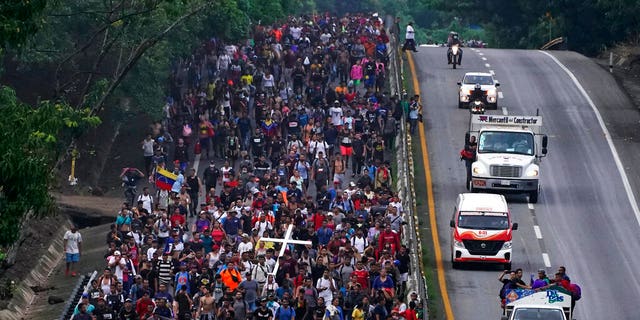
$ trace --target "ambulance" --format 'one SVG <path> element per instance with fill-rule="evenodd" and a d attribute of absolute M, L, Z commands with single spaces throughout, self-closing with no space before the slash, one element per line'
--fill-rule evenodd
<path fill-rule="evenodd" d="M 458 195 L 452 219 L 450 223 L 451 230 L 451 259 L 453 269 L 458 268 L 461 263 L 473 262 L 503 264 L 506 270 L 511 270 L 512 252 L 512 231 L 517 230 L 519 224 L 511 222 L 511 217 L 505 197 L 499 194 L 477 193 L 464 193 Z"/>

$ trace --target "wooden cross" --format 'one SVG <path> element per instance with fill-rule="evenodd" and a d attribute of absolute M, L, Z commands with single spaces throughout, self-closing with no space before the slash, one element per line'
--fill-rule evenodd
<path fill-rule="evenodd" d="M 294 226 L 293 224 L 289 224 L 289 225 L 283 239 L 271 238 L 266 238 L 264 237 L 260 238 L 260 241 L 282 243 L 282 245 L 275 264 L 271 274 L 275 276 L 278 270 L 279 266 L 279 257 L 283 256 L 286 249 L 289 244 L 310 245 L 313 243 L 310 241 L 295 240 L 291 238 Z M 294 275 L 289 275 L 292 276 Z"/>

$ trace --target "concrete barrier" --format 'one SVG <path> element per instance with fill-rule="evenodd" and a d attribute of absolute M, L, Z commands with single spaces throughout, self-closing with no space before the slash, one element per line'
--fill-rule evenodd
<path fill-rule="evenodd" d="M 428 298 L 426 283 L 423 270 L 422 259 L 422 251 L 415 197 L 413 163 L 411 144 L 411 137 L 408 133 L 406 115 L 403 114 L 400 124 L 400 129 L 396 138 L 396 152 L 397 170 L 396 189 L 403 205 L 404 213 L 403 219 L 407 222 L 403 235 L 403 244 L 409 248 L 411 259 L 411 272 L 408 280 L 406 293 L 416 292 L 423 303 L 424 313 L 424 318 L 428 320 L 428 311 L 426 307 Z M 398 32 L 390 33 L 389 54 L 390 58 L 389 67 L 391 94 L 403 98 L 406 93 L 404 86 L 404 74 L 401 54 L 399 50 Z M 388 16 L 386 21 L 395 21 Z"/>
<path fill-rule="evenodd" d="M 71 226 L 71 221 L 67 220 L 63 225 L 59 227 L 57 231 L 52 238 L 49 246 L 45 253 L 35 262 L 34 267 L 25 279 L 17 284 L 14 294 L 6 309 L 0 311 L 0 319 L 5 320 L 22 320 L 34 301 L 36 294 L 31 288 L 37 286 L 45 286 L 48 278 L 52 275 L 57 266 L 64 257 L 63 247 L 64 243 L 63 238 L 64 234 Z"/>

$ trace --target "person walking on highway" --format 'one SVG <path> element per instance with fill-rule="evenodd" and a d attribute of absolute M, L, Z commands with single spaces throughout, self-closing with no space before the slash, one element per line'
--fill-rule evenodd
<path fill-rule="evenodd" d="M 410 135 L 414 135 L 418 125 L 418 121 L 421 119 L 422 105 L 419 103 L 419 99 L 417 95 L 412 98 L 411 99 L 409 107 L 409 113 Z"/>
<path fill-rule="evenodd" d="M 70 274 L 75 277 L 76 275 L 75 264 L 78 264 L 81 253 L 82 242 L 82 238 L 81 234 L 77 231 L 77 226 L 72 225 L 70 229 L 64 235 L 64 245 L 66 257 L 66 266 L 65 275 L 67 276 Z"/>
<path fill-rule="evenodd" d="M 418 52 L 416 48 L 415 37 L 415 31 L 413 27 L 413 22 L 409 22 L 406 28 L 405 41 L 402 50 L 405 51 L 408 49 L 414 51 L 414 52 Z"/>
<path fill-rule="evenodd" d="M 471 136 L 460 153 L 461 157 L 460 160 L 465 161 L 466 173 L 466 186 L 467 190 L 470 190 L 470 186 L 472 174 L 471 170 L 472 166 L 472 163 L 476 161 L 476 156 L 477 144 L 475 136 Z"/>
<path fill-rule="evenodd" d="M 192 217 L 197 215 L 197 209 L 199 198 L 202 194 L 202 183 L 200 179 L 197 175 L 195 167 L 189 170 L 191 174 L 186 178 L 186 182 L 188 186 L 188 193 L 191 200 L 189 211 L 189 216 Z"/>

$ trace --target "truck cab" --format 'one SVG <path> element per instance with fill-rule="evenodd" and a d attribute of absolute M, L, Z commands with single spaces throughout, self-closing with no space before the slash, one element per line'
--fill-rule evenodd
<path fill-rule="evenodd" d="M 512 289 L 506 292 L 507 303 L 503 311 L 501 320 L 536 320 L 540 319 L 551 320 L 572 320 L 571 295 L 559 290 L 549 290 L 537 292 L 532 290 Z"/>
<path fill-rule="evenodd" d="M 458 268 L 461 263 L 469 262 L 492 263 L 504 264 L 505 269 L 511 269 L 512 249 L 512 231 L 518 229 L 518 224 L 511 221 L 511 217 L 505 197 L 498 194 L 470 193 L 458 194 L 453 216 L 450 222 L 451 232 L 451 259 L 453 268 Z"/>
<path fill-rule="evenodd" d="M 471 173 L 471 179 L 469 188 L 472 192 L 495 191 L 502 193 L 528 193 L 530 203 L 537 203 L 539 191 L 540 159 L 547 155 L 547 136 L 541 133 L 542 129 L 542 116 L 505 116 L 483 115 L 471 115 L 469 129 L 465 137 L 467 142 L 472 134 L 477 138 L 477 146 L 476 161 L 472 164 Z"/>

